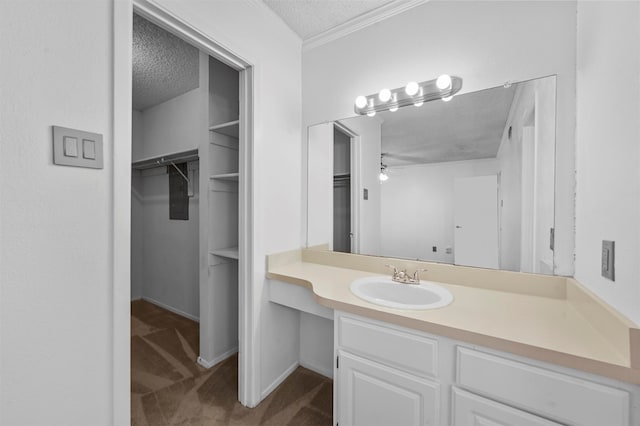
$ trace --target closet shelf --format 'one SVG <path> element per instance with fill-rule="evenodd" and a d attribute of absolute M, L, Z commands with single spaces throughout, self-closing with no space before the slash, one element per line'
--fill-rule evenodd
<path fill-rule="evenodd" d="M 218 174 L 210 176 L 210 179 L 215 180 L 238 181 L 239 177 L 239 174 L 240 173 L 236 172 L 234 173 Z"/>
<path fill-rule="evenodd" d="M 185 151 L 170 153 L 157 156 L 144 158 L 132 163 L 132 168 L 134 169 L 141 170 L 168 165 L 175 163 L 194 161 L 199 159 L 198 153 L 198 149 L 194 149 Z"/>
<path fill-rule="evenodd" d="M 215 249 L 210 251 L 210 254 L 221 257 L 232 259 L 239 259 L 239 256 L 238 247 L 228 247 L 230 248 Z"/>
<path fill-rule="evenodd" d="M 237 139 L 239 135 L 239 120 L 236 120 L 228 122 L 219 124 L 209 127 L 209 131 L 215 132 L 221 134 L 232 137 Z"/>

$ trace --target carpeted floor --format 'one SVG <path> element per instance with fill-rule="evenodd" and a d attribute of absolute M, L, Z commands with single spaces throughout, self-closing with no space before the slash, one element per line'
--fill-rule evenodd
<path fill-rule="evenodd" d="M 237 354 L 208 370 L 198 365 L 196 361 L 199 350 L 198 323 L 177 315 L 144 301 L 133 301 L 131 307 L 131 424 L 135 426 L 182 425 L 332 425 L 332 381 L 307 369 L 299 368 L 257 407 L 252 409 L 241 406 L 237 399 Z"/>

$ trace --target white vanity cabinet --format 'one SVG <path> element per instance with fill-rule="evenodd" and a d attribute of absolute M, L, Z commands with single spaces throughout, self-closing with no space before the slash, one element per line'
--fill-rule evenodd
<path fill-rule="evenodd" d="M 337 415 L 337 422 L 341 425 L 351 425 L 386 426 L 395 424 L 404 425 L 438 425 L 438 407 L 439 385 L 434 382 L 406 373 L 391 367 L 356 356 L 348 352 L 340 351 L 339 358 L 338 380 L 341 384 Z"/>
<path fill-rule="evenodd" d="M 553 425 L 628 426 L 640 423 L 640 387 L 504 353 L 350 314 L 336 311 L 334 318 L 334 348 L 336 357 L 334 388 L 334 423 L 339 426 L 358 425 L 422 425 L 548 426 Z"/>
<path fill-rule="evenodd" d="M 335 420 L 340 425 L 386 426 L 393 425 L 440 425 L 439 408 L 440 385 L 435 376 L 437 369 L 437 341 L 396 327 L 386 326 L 338 313 L 335 320 L 336 366 L 334 378 Z"/>

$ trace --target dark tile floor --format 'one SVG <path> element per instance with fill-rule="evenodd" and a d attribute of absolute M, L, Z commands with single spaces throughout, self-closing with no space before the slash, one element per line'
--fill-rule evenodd
<path fill-rule="evenodd" d="M 255 409 L 244 408 L 237 400 L 237 354 L 207 370 L 197 364 L 199 329 L 198 323 L 177 315 L 144 301 L 134 301 L 131 305 L 131 424 L 135 426 L 182 425 L 332 425 L 332 381 L 307 369 L 299 368 Z"/>

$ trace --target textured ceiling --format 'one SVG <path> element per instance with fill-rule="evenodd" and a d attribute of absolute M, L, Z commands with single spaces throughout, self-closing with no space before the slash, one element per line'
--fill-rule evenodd
<path fill-rule="evenodd" d="M 295 32 L 305 41 L 310 38 L 359 16 L 391 2 L 393 0 L 262 0 L 269 7 Z"/>
<path fill-rule="evenodd" d="M 185 93 L 198 87 L 199 70 L 198 59 L 199 54 L 197 49 L 173 35 L 144 19 L 134 14 L 133 27 L 133 88 L 132 101 L 134 109 L 143 110 Z"/>
<path fill-rule="evenodd" d="M 456 96 L 449 102 L 436 101 L 428 102 L 420 107 L 404 107 L 395 112 L 383 112 L 378 115 L 383 119 L 382 130 L 382 149 L 385 164 L 391 166 L 491 158 L 496 157 L 517 84 L 513 84 L 510 88 L 499 87 Z"/>

